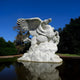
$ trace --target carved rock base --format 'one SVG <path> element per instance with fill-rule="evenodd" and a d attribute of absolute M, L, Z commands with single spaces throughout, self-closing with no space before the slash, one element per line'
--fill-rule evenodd
<path fill-rule="evenodd" d="M 55 43 L 54 45 L 54 43 L 50 41 L 51 42 L 46 42 L 38 44 L 40 45 L 35 44 L 37 45 L 32 45 L 27 53 L 23 53 L 25 54 L 20 58 L 18 58 L 18 61 L 28 61 L 41 62 L 56 62 L 57 63 L 62 62 L 62 59 L 57 55 L 54 53 L 57 51 L 57 47 Z"/>

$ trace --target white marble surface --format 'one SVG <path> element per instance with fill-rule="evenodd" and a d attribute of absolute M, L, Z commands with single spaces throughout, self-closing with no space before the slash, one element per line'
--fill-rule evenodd
<path fill-rule="evenodd" d="M 53 30 L 55 29 L 48 24 L 51 20 L 51 19 L 44 20 L 44 21 L 39 18 L 31 18 L 29 19 L 18 19 L 17 24 L 22 27 L 23 30 L 28 31 L 29 31 L 30 35 L 34 36 L 33 37 L 30 41 L 31 41 L 31 46 L 28 52 L 24 53 L 24 54 L 20 59 L 19 57 L 18 61 L 28 61 L 43 62 L 62 62 L 62 60 L 59 56 L 54 53 L 58 50 L 57 45 L 59 42 L 59 33 L 56 31 Z M 29 38 L 28 37 L 23 40 L 26 41 L 29 39 Z"/>

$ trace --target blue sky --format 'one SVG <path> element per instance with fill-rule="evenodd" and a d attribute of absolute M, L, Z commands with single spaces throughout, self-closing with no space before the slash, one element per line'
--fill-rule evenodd
<path fill-rule="evenodd" d="M 43 20 L 48 18 L 52 18 L 52 22 L 50 24 L 56 29 L 58 29 L 60 26 L 61 28 L 65 27 L 65 24 L 69 24 L 71 18 L 73 18 L 74 19 L 79 17 L 80 15 L 80 0 L 0 0 L 0 37 L 3 37 L 6 41 L 11 40 L 9 41 L 14 41 L 17 34 L 17 32 L 13 30 L 13 26 L 17 25 L 16 24 L 17 19 L 22 18 L 40 17 Z"/>

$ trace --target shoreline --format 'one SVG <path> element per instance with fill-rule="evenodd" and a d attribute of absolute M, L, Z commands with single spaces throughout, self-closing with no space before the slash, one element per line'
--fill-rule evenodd
<path fill-rule="evenodd" d="M 80 57 L 78 56 L 64 56 L 60 55 L 59 54 L 60 58 L 65 59 L 80 59 Z"/>
<path fill-rule="evenodd" d="M 58 56 L 64 59 L 80 59 L 80 56 L 68 56 L 61 54 L 57 54 Z M 20 54 L 18 55 L 14 55 L 4 56 L 0 56 L 0 59 L 10 58 L 19 57 L 20 57 L 24 54 Z"/>
<path fill-rule="evenodd" d="M 7 58 L 12 58 L 16 57 L 20 57 L 24 54 L 21 54 L 17 55 L 12 55 L 4 56 L 0 56 L 0 59 Z"/>

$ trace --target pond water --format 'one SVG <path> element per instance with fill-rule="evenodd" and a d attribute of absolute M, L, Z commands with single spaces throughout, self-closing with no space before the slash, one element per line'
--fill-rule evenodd
<path fill-rule="evenodd" d="M 0 63 L 0 80 L 80 80 L 80 60 L 76 59 L 78 60 L 70 59 L 64 59 L 63 64 L 59 63 L 61 64 L 47 63 L 38 63 L 24 62 L 21 63 L 17 62 L 12 62 Z"/>

